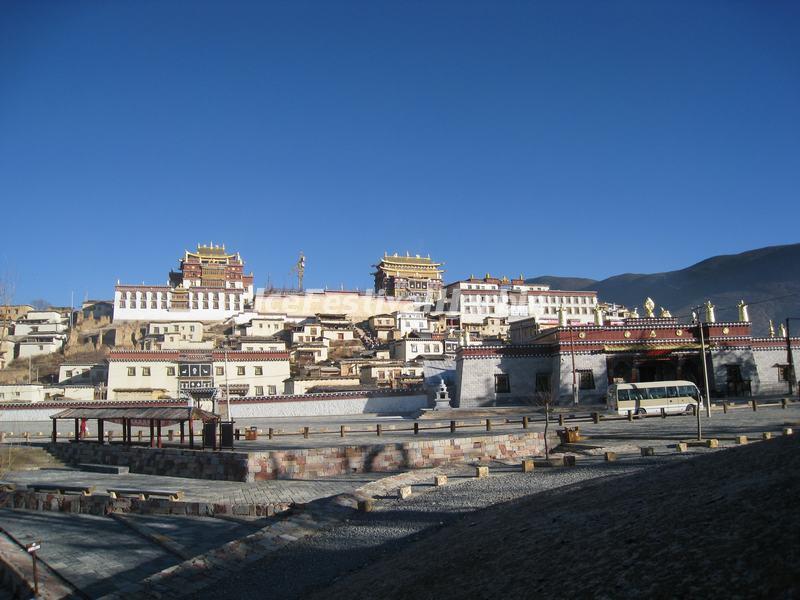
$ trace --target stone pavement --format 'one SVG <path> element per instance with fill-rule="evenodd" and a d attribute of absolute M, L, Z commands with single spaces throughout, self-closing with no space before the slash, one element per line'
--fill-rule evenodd
<path fill-rule="evenodd" d="M 258 504 L 307 503 L 316 499 L 350 492 L 360 486 L 386 475 L 385 473 L 368 473 L 341 475 L 319 480 L 274 480 L 249 483 L 194 479 L 129 473 L 125 474 L 108 474 L 83 471 L 68 468 L 10 472 L 3 479 L 23 486 L 35 483 L 67 482 L 71 485 L 95 485 L 95 494 L 106 494 L 107 489 L 117 487 L 156 490 L 179 490 L 185 493 L 184 501 L 194 501 L 233 504 Z"/>
<path fill-rule="evenodd" d="M 0 520 L 4 529 L 22 544 L 41 540 L 40 558 L 77 588 L 91 597 L 99 597 L 125 587 L 181 561 L 178 558 L 112 519 L 87 515 L 80 515 L 0 509 Z"/>

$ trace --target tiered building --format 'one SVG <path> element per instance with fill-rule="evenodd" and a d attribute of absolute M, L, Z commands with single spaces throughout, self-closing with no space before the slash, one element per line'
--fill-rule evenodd
<path fill-rule="evenodd" d="M 169 272 L 169 285 L 160 286 L 116 284 L 114 303 L 114 320 L 177 321 L 208 321 L 223 320 L 251 307 L 253 299 L 253 274 L 244 274 L 244 264 L 239 253 L 228 253 L 223 246 L 197 245 L 196 252 L 185 251 L 178 271 Z"/>
<path fill-rule="evenodd" d="M 391 297 L 408 299 L 418 302 L 433 303 L 442 298 L 442 269 L 443 263 L 434 262 L 429 256 L 423 257 L 419 255 L 411 256 L 400 256 L 396 253 L 392 255 L 384 254 L 380 262 L 375 266 L 376 270 L 373 275 L 375 280 L 375 291 Z"/>

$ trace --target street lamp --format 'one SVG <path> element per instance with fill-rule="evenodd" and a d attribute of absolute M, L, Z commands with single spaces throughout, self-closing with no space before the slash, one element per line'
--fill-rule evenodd
<path fill-rule="evenodd" d="M 790 325 L 790 321 L 795 320 L 800 320 L 800 317 L 787 317 L 785 321 L 787 352 L 788 371 L 787 376 L 788 388 L 788 392 L 790 396 L 793 394 L 792 383 L 796 378 L 791 342 Z M 798 392 L 800 395 L 800 387 L 798 387 Z"/>
<path fill-rule="evenodd" d="M 577 383 L 575 356 L 574 342 L 573 335 L 573 329 L 570 324 L 568 327 L 570 338 L 571 359 L 572 365 L 572 380 L 573 404 L 577 406 L 579 403 L 579 391 Z"/>
<path fill-rule="evenodd" d="M 697 311 L 706 307 L 703 305 L 694 306 L 694 314 L 698 315 L 696 320 L 697 322 L 700 335 L 701 347 L 701 359 L 703 370 L 706 406 L 706 415 L 709 419 L 711 415 L 710 406 L 710 390 L 709 386 L 705 343 L 703 322 L 702 319 Z"/>

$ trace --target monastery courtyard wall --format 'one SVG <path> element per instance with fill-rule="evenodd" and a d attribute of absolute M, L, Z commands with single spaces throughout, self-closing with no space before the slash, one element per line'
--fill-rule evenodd
<path fill-rule="evenodd" d="M 363 439 L 343 444 L 330 443 L 301 445 L 256 451 L 224 451 L 216 452 L 169 447 L 157 448 L 89 443 L 60 442 L 46 446 L 50 452 L 67 463 L 83 463 L 128 466 L 133 473 L 203 479 L 248 482 L 277 479 L 310 479 L 354 473 L 390 472 L 435 467 L 493 459 L 510 459 L 544 454 L 544 436 L 542 432 L 527 431 L 481 435 L 427 435 L 418 439 L 365 443 Z"/>

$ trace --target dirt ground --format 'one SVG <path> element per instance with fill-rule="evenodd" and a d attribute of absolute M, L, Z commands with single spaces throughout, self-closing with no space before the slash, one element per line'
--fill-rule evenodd
<path fill-rule="evenodd" d="M 737 447 L 631 475 L 594 480 L 534 495 L 467 515 L 454 525 L 435 532 L 341 579 L 316 598 L 335 598 L 430 599 L 563 597 L 620 598 L 792 598 L 800 594 L 800 518 L 796 512 L 800 488 L 800 435 Z"/>
<path fill-rule="evenodd" d="M 46 452 L 43 449 L 24 445 L 15 446 L 10 444 L 5 444 L 0 447 L 0 478 L 9 471 L 20 470 L 38 469 L 42 468 L 62 466 L 62 463 Z"/>

